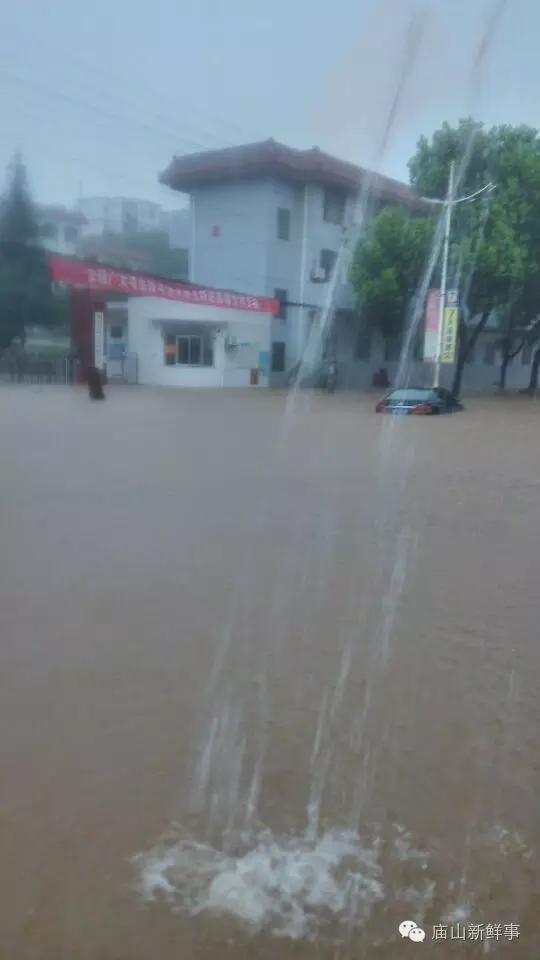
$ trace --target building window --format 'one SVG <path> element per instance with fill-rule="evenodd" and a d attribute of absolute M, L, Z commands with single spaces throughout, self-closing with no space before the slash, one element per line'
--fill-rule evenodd
<path fill-rule="evenodd" d="M 64 233 L 65 241 L 72 243 L 76 242 L 78 234 L 76 227 L 72 226 L 65 226 Z"/>
<path fill-rule="evenodd" d="M 109 331 L 109 335 L 111 339 L 118 339 L 122 338 L 123 334 L 123 327 L 120 325 L 112 325 Z"/>
<path fill-rule="evenodd" d="M 278 208 L 277 213 L 277 235 L 278 239 L 286 240 L 290 240 L 290 210 L 286 208 Z"/>
<path fill-rule="evenodd" d="M 286 344 L 283 342 L 272 342 L 272 372 L 285 372 L 285 352 Z"/>
<path fill-rule="evenodd" d="M 325 221 L 331 223 L 341 225 L 344 221 L 346 201 L 346 194 L 339 190 L 326 188 L 324 194 L 324 203 L 323 216 Z"/>
<path fill-rule="evenodd" d="M 366 361 L 370 360 L 371 350 L 371 331 L 360 331 L 357 338 L 356 347 L 356 359 Z"/>
<path fill-rule="evenodd" d="M 522 350 L 521 361 L 523 365 L 528 365 L 531 363 L 532 353 L 532 344 L 525 344 Z"/>
<path fill-rule="evenodd" d="M 165 365 L 202 366 L 213 366 L 213 351 L 211 342 L 201 335 L 165 335 L 164 358 Z"/>
<path fill-rule="evenodd" d="M 177 337 L 177 363 L 183 365 L 201 365 L 202 359 L 202 337 L 197 335 L 183 335 Z"/>
<path fill-rule="evenodd" d="M 495 361 L 496 345 L 494 341 L 486 342 L 484 356 L 484 365 L 494 365 Z"/>
<path fill-rule="evenodd" d="M 287 307 L 288 291 L 284 289 L 280 288 L 275 288 L 274 293 L 275 299 L 279 301 L 280 307 L 278 312 L 277 317 L 284 321 L 288 320 L 287 319 Z"/>
<path fill-rule="evenodd" d="M 54 223 L 46 222 L 40 225 L 39 229 L 39 233 L 40 237 L 47 239 L 57 239 L 57 227 Z"/>
<path fill-rule="evenodd" d="M 331 278 L 335 265 L 337 257 L 337 253 L 335 251 L 328 249 L 323 249 L 320 253 L 320 270 L 324 273 L 326 281 Z"/>

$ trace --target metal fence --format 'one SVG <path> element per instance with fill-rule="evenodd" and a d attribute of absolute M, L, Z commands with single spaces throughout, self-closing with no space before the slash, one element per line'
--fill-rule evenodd
<path fill-rule="evenodd" d="M 69 384 L 74 381 L 75 371 L 75 360 L 68 355 L 52 359 L 45 359 L 29 357 L 17 358 L 7 358 L 0 361 L 0 376 L 2 380 L 10 382 L 27 383 Z"/>
<path fill-rule="evenodd" d="M 6 356 L 0 360 L 0 380 L 4 382 L 25 383 L 69 384 L 76 382 L 79 361 L 70 355 L 66 355 L 52 359 L 28 356 L 15 358 Z M 138 383 L 138 355 L 134 353 L 126 353 L 122 358 L 119 374 L 110 379 L 121 383 L 134 384 Z"/>

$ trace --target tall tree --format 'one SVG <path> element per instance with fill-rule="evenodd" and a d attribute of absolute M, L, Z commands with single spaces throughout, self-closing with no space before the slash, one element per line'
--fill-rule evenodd
<path fill-rule="evenodd" d="M 540 369 L 540 347 L 537 347 L 533 355 L 529 384 L 527 389 L 525 392 L 533 396 L 538 388 L 538 384 Z"/>
<path fill-rule="evenodd" d="M 430 218 L 412 217 L 403 208 L 388 208 L 383 210 L 370 224 L 365 235 L 357 245 L 351 266 L 350 277 L 366 325 L 379 329 L 386 341 L 399 336 L 402 332 L 408 305 L 417 288 L 433 237 L 435 222 Z"/>
<path fill-rule="evenodd" d="M 54 310 L 49 273 L 43 249 L 34 244 L 39 233 L 28 188 L 26 170 L 21 157 L 17 154 L 10 165 L 8 173 L 8 187 L 0 203 L 0 355 L 17 337 L 24 344 L 26 327 L 33 324 L 48 325 L 54 322 Z"/>
<path fill-rule="evenodd" d="M 487 131 L 477 122 L 467 118 L 454 128 L 446 124 L 428 140 L 422 137 L 409 166 L 412 184 L 422 195 L 444 198 L 451 160 L 456 164 L 458 193 L 467 195 L 492 180 L 497 187 L 491 198 L 472 203 L 459 204 L 455 209 L 451 252 L 450 275 L 462 268 L 460 324 L 458 331 L 458 353 L 453 386 L 455 394 L 459 394 L 465 362 L 494 310 L 505 307 L 507 314 L 517 303 L 534 313 L 537 301 L 527 295 L 527 288 L 538 273 L 540 262 L 540 143 L 536 130 L 525 126 L 500 126 Z M 506 352 L 512 354 L 513 336 Z"/>

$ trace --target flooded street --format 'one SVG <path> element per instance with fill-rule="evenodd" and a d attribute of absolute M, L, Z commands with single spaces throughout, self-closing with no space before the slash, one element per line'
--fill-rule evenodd
<path fill-rule="evenodd" d="M 282 393 L 109 388 L 105 404 L 90 404 L 85 390 L 44 386 L 0 387 L 2 470 L 0 613 L 1 744 L 0 957 L 10 960 L 156 960 L 160 958 L 398 958 L 406 955 L 535 957 L 540 950 L 538 842 L 540 649 L 538 641 L 540 494 L 539 403 L 522 397 L 465 399 L 467 411 L 454 417 L 392 419 L 373 415 L 374 396 L 299 394 L 290 404 Z M 324 838 L 331 847 L 358 835 L 362 883 L 346 919 L 325 907 L 329 893 L 276 907 L 270 890 L 253 905 L 254 926 L 220 906 L 210 910 L 185 882 L 177 859 L 157 893 L 146 872 L 167 853 L 202 843 L 218 849 L 223 825 L 250 835 L 225 850 L 235 871 L 241 843 L 277 859 L 285 848 L 298 861 L 294 838 Z M 434 924 L 520 924 L 520 940 L 410 944 L 400 939 L 396 926 L 409 915 L 430 933 Z"/>

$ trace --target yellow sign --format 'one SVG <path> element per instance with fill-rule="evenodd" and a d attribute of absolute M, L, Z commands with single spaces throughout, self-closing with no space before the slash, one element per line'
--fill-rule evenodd
<path fill-rule="evenodd" d="M 441 363 L 453 363 L 455 360 L 455 355 L 457 338 L 458 320 L 458 309 L 455 307 L 446 307 L 444 311 L 444 319 L 442 343 L 441 358 Z"/>

